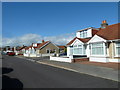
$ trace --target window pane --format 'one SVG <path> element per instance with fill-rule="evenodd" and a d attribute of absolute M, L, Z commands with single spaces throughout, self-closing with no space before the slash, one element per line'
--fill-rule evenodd
<path fill-rule="evenodd" d="M 82 54 L 82 48 L 74 48 L 74 54 Z"/>
<path fill-rule="evenodd" d="M 77 46 L 82 48 L 82 45 L 79 45 Z"/>
<path fill-rule="evenodd" d="M 77 45 L 72 46 L 75 47 L 77 47 Z"/>
<path fill-rule="evenodd" d="M 73 53 L 73 48 L 70 48 L 70 55 L 74 54 Z"/>
<path fill-rule="evenodd" d="M 119 47 L 120 47 L 120 43 L 116 43 L 116 46 Z"/>
<path fill-rule="evenodd" d="M 78 48 L 78 54 L 82 54 L 82 48 Z"/>
<path fill-rule="evenodd" d="M 116 55 L 120 55 L 120 42 L 117 42 L 116 45 Z"/>
<path fill-rule="evenodd" d="M 78 49 L 76 48 L 74 48 L 74 54 L 78 54 Z"/>
<path fill-rule="evenodd" d="M 116 54 L 119 55 L 120 55 L 120 47 L 117 47 L 116 50 Z"/>
<path fill-rule="evenodd" d="M 95 48 L 92 48 L 92 54 L 95 54 Z"/>
<path fill-rule="evenodd" d="M 91 47 L 102 47 L 103 45 L 103 43 L 96 43 L 91 45 L 93 46 Z"/>
<path fill-rule="evenodd" d="M 100 47 L 98 46 L 102 47 L 103 45 L 103 43 L 97 43 L 97 47 Z"/>
<path fill-rule="evenodd" d="M 83 54 L 87 54 L 85 52 L 85 48 L 83 46 Z"/>
<path fill-rule="evenodd" d="M 103 43 L 94 43 L 96 44 L 92 44 L 92 54 L 95 55 L 103 55 L 104 53 L 103 47 Z"/>

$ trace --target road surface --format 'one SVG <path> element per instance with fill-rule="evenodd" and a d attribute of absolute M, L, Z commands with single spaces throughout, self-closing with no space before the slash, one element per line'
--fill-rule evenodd
<path fill-rule="evenodd" d="M 118 88 L 118 82 L 117 82 L 110 80 L 105 79 L 92 76 L 84 74 L 77 73 L 75 72 L 62 69 L 53 67 L 47 65 L 43 65 L 36 62 L 29 61 L 21 58 L 19 58 L 12 56 L 3 56 L 2 69 L 3 77 L 3 88 L 37 88 Z"/>

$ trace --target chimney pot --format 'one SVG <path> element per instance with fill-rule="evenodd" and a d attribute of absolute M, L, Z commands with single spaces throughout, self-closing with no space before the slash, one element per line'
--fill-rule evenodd
<path fill-rule="evenodd" d="M 103 19 L 102 24 L 107 23 L 105 19 L 104 21 Z"/>
<path fill-rule="evenodd" d="M 105 21 L 107 20 L 103 20 L 101 26 L 101 28 L 106 28 L 108 25 L 109 24 Z"/>
<path fill-rule="evenodd" d="M 44 40 L 42 40 L 42 43 L 44 43 Z"/>

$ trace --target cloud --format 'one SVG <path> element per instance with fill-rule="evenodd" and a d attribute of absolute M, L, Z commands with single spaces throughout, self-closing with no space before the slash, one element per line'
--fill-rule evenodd
<path fill-rule="evenodd" d="M 75 35 L 74 33 L 68 33 L 70 34 L 66 34 L 55 36 L 43 36 L 36 34 L 27 34 L 20 37 L 8 38 L 2 38 L 2 45 L 5 46 L 18 46 L 27 45 L 27 46 L 32 44 L 33 43 L 38 43 L 39 41 L 39 44 L 42 40 L 43 38 L 46 42 L 48 40 L 58 45 L 65 45 L 76 36 Z"/>
<path fill-rule="evenodd" d="M 41 38 L 41 36 L 36 34 L 27 34 L 20 37 L 8 38 L 2 38 L 2 45 L 5 46 L 17 46 L 26 45 L 30 45 L 31 43 L 35 43 L 39 41 Z"/>
<path fill-rule="evenodd" d="M 75 37 L 75 34 L 73 33 L 68 33 L 70 34 L 65 34 L 57 36 L 44 37 L 44 40 L 49 40 L 54 43 L 58 45 L 65 45 Z"/>

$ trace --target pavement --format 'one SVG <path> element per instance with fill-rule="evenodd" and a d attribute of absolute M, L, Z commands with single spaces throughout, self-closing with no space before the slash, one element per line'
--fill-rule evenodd
<path fill-rule="evenodd" d="M 119 82 L 120 78 L 118 77 L 120 74 L 119 72 L 118 74 L 119 70 L 119 68 L 117 71 L 117 69 L 100 66 L 97 66 L 89 64 L 74 63 L 61 62 L 49 60 L 49 57 L 41 57 L 43 58 L 39 57 L 35 58 L 27 57 L 20 56 L 16 56 L 16 57 L 23 58 L 27 60 L 28 60 L 42 64 L 43 64 L 55 67 L 64 69 L 72 71 L 79 73 L 81 73 L 91 75 L 97 77 L 99 77 L 112 80 L 117 81 Z"/>

